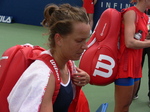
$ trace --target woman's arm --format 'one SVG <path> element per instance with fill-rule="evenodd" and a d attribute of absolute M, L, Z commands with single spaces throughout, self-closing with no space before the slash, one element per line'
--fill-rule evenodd
<path fill-rule="evenodd" d="M 123 17 L 124 18 L 124 22 L 123 20 L 125 28 L 124 32 L 125 36 L 125 44 L 127 48 L 139 49 L 142 48 L 150 47 L 150 40 L 141 41 L 134 39 L 135 32 L 136 28 L 135 23 L 136 19 L 136 15 L 135 11 L 131 10 L 127 12 L 126 12 Z"/>
<path fill-rule="evenodd" d="M 97 0 L 94 0 L 94 6 L 97 2 Z"/>
<path fill-rule="evenodd" d="M 42 101 L 40 109 L 40 112 L 53 112 L 53 105 L 52 100 L 53 94 L 55 90 L 55 78 L 53 74 L 51 74 L 46 88 Z"/>

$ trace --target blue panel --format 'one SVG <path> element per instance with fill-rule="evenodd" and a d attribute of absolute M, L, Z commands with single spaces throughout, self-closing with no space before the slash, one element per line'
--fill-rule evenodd
<path fill-rule="evenodd" d="M 13 18 L 13 22 L 21 23 L 26 24 L 36 25 L 40 25 L 40 23 L 43 19 L 43 12 L 45 5 L 49 4 L 50 3 L 59 4 L 66 3 L 70 3 L 71 5 L 78 6 L 82 6 L 82 1 L 80 0 L 0 0 L 0 15 L 12 16 Z"/>
<path fill-rule="evenodd" d="M 106 112 L 108 107 L 108 103 L 104 103 L 100 105 L 100 107 L 95 111 L 98 112 Z"/>
<path fill-rule="evenodd" d="M 119 11 L 124 8 L 126 8 L 134 5 L 132 4 L 130 4 L 130 0 L 97 0 L 97 2 L 95 6 L 94 21 L 94 27 L 95 25 L 96 24 L 98 19 L 99 19 L 101 14 L 105 9 L 110 8 L 114 8 L 118 10 Z"/>
<path fill-rule="evenodd" d="M 40 25 L 40 23 L 43 19 L 43 12 L 45 5 L 50 4 L 48 3 L 60 4 L 64 3 L 68 3 L 74 6 L 82 6 L 82 0 L 0 0 L 0 15 L 8 16 L 12 16 L 13 18 L 13 22 L 27 24 L 36 25 Z M 110 7 L 117 8 L 119 10 L 121 8 L 123 8 L 129 5 L 129 0 L 96 0 L 98 1 L 95 7 L 94 22 L 96 23 L 99 18 L 101 14 L 106 8 Z"/>

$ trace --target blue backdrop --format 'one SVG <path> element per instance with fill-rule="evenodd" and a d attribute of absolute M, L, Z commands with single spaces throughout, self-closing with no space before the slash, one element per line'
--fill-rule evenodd
<path fill-rule="evenodd" d="M 124 8 L 126 8 L 134 5 L 135 4 L 131 4 L 130 1 L 131 0 L 97 0 L 97 2 L 95 6 L 94 21 L 94 27 L 96 25 L 97 21 L 100 17 L 101 14 L 105 9 L 110 8 L 114 8 L 118 10 L 119 11 Z"/>
<path fill-rule="evenodd" d="M 82 0 L 0 0 L 0 15 L 7 16 L 12 16 L 13 18 L 13 22 L 27 24 L 36 25 L 40 25 L 40 23 L 43 19 L 43 12 L 45 5 L 51 3 L 60 4 L 65 3 L 69 3 L 74 6 L 82 6 Z M 94 21 L 95 25 L 96 23 L 99 18 L 101 14 L 105 9 L 109 8 L 109 7 L 118 9 L 119 10 L 123 8 L 131 6 L 131 4 L 129 4 L 129 0 L 97 0 L 97 4 L 95 6 Z"/>

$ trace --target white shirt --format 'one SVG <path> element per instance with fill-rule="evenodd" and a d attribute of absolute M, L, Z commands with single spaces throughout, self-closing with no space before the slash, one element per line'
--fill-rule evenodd
<path fill-rule="evenodd" d="M 39 110 L 40 105 L 42 101 L 42 96 L 44 95 L 45 89 L 47 85 L 50 75 L 50 71 L 51 71 L 49 67 L 42 61 L 38 60 L 37 60 L 31 64 L 24 72 L 21 76 L 20 78 L 15 85 L 9 95 L 7 99 L 8 99 L 9 107 L 10 112 L 38 112 Z M 49 54 L 49 52 L 48 51 L 44 51 L 44 53 Z"/>

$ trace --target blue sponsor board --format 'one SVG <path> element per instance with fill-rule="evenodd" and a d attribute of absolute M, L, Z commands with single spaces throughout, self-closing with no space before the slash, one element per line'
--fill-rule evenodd
<path fill-rule="evenodd" d="M 82 0 L 37 0 L 39 1 L 35 0 L 1 0 L 0 7 L 0 14 L 3 15 L 9 15 L 13 16 L 13 22 L 27 24 L 36 25 L 40 25 L 40 24 L 43 19 L 43 14 L 44 8 L 46 5 L 51 3 L 58 4 L 68 3 L 74 6 L 82 6 Z M 99 18 L 101 14 L 105 9 L 109 8 L 109 7 L 118 9 L 119 10 L 123 8 L 131 6 L 132 4 L 128 3 L 131 1 L 129 0 L 97 0 L 97 4 L 95 6 L 94 23 L 96 23 Z M 6 20 L 6 16 L 5 18 L 1 17 L 1 22 L 7 22 Z M 9 19 L 8 20 L 9 22 Z"/>
<path fill-rule="evenodd" d="M 6 16 L 0 15 L 0 22 L 7 23 L 12 23 L 12 18 L 14 17 L 10 16 Z"/>
<path fill-rule="evenodd" d="M 43 19 L 43 15 L 44 7 L 48 4 L 54 3 L 55 4 L 59 4 L 68 3 L 74 6 L 82 6 L 82 0 L 0 0 L 0 15 L 9 15 L 13 16 L 13 22 L 18 23 L 34 25 L 36 25 L 40 26 L 42 24 L 40 24 Z"/>
<path fill-rule="evenodd" d="M 134 5 L 135 4 L 131 4 L 130 1 L 130 0 L 97 0 L 97 2 L 95 6 L 94 21 L 94 27 L 95 25 L 100 17 L 100 16 L 102 13 L 102 12 L 108 8 L 114 8 L 118 10 L 119 11 L 121 11 L 121 9 L 130 7 Z"/>

